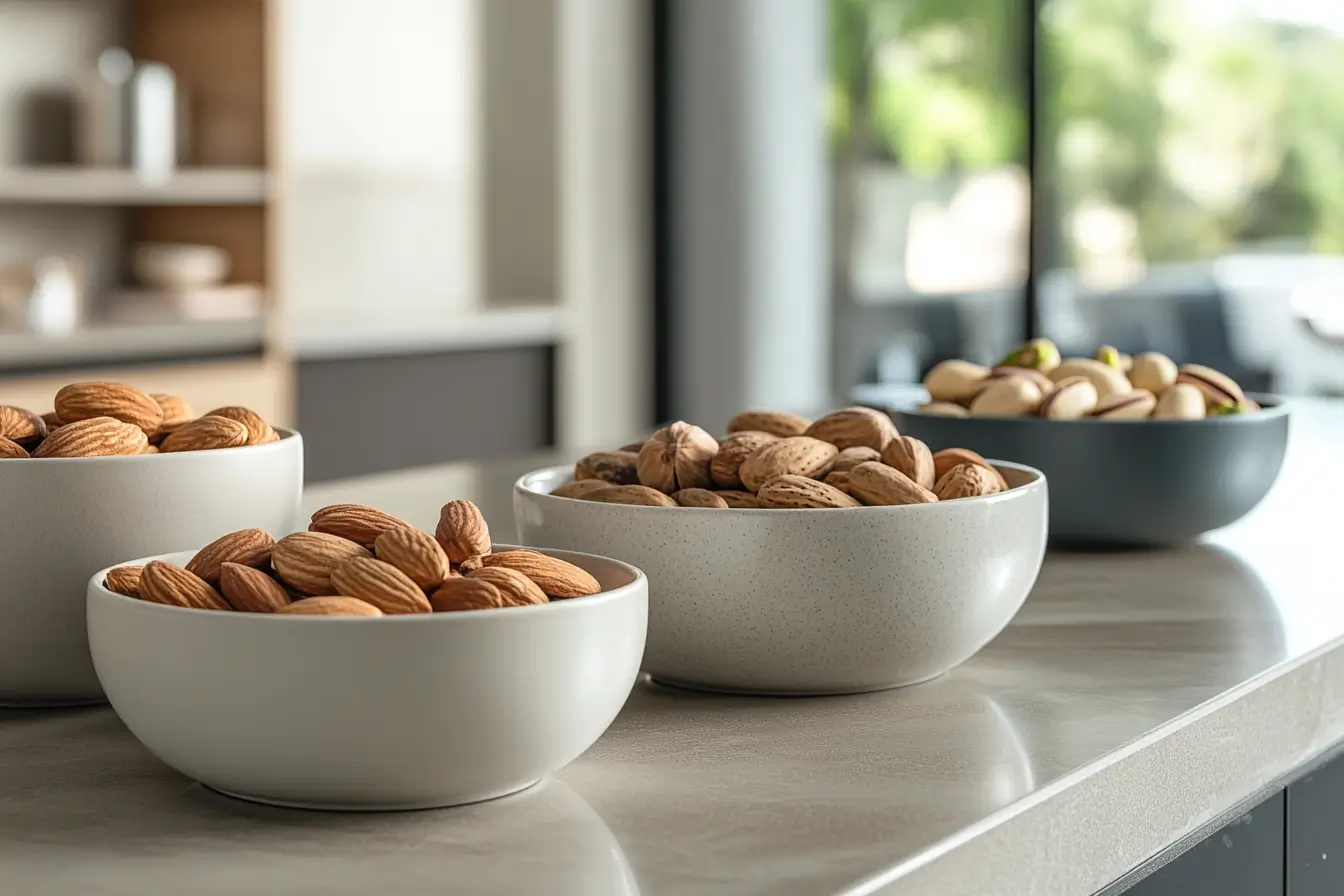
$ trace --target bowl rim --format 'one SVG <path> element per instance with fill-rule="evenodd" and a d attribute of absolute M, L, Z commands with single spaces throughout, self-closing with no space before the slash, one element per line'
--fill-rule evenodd
<path fill-rule="evenodd" d="M 1018 500 L 1024 495 L 1045 487 L 1047 476 L 1039 469 L 1023 464 L 992 459 L 987 459 L 992 466 L 1027 474 L 1031 480 L 1001 493 L 958 499 L 954 502 L 936 502 L 924 504 L 890 505 L 831 508 L 754 508 L 656 507 L 637 505 L 610 505 L 642 511 L 712 512 L 716 514 L 768 514 L 771 519 L 794 514 L 806 514 L 808 519 L 813 519 L 819 514 L 832 514 L 859 511 L 881 512 L 895 510 L 917 512 L 929 512 L 945 503 L 960 506 L 997 503 Z M 560 464 L 534 470 L 520 476 L 514 483 L 514 494 L 523 494 L 539 500 L 571 502 L 593 507 L 594 502 L 557 495 L 537 489 L 531 485 L 531 480 L 560 473 L 572 473 L 574 464 Z"/>
<path fill-rule="evenodd" d="M 92 462 L 123 463 L 153 462 L 158 464 L 181 462 L 176 458 L 210 456 L 226 452 L 246 452 L 253 454 L 264 452 L 278 452 L 286 449 L 297 443 L 302 444 L 302 434 L 293 428 L 273 427 L 279 438 L 275 441 L 252 445 L 177 452 L 128 455 L 104 455 L 84 457 L 31 458 L 6 458 L 6 460 L 27 461 L 37 461 L 46 465 L 67 464 L 87 464 Z"/>
<path fill-rule="evenodd" d="M 1034 415 L 1010 416 L 960 416 L 926 413 L 914 404 L 907 406 L 901 401 L 888 402 L 878 409 L 890 415 L 899 415 L 925 419 L 972 421 L 976 423 L 1023 423 L 1027 425 L 1078 425 L 1089 426 L 1123 424 L 1143 424 L 1160 427 L 1233 426 L 1249 426 L 1291 415 L 1292 402 L 1284 397 L 1261 393 L 1244 393 L 1261 405 L 1260 410 L 1251 413 L 1215 415 L 1197 419 L 1184 419 L 1144 418 L 1115 420 L 1086 417 L 1070 419 L 1049 419 Z M 928 396 L 925 392 L 925 400 L 931 400 Z"/>
<path fill-rule="evenodd" d="M 582 612 L 585 607 L 595 607 L 628 599 L 647 588 L 647 577 L 638 567 L 610 557 L 582 552 L 506 544 L 493 544 L 492 549 L 537 551 L 563 559 L 574 557 L 592 558 L 613 564 L 632 574 L 631 581 L 610 590 L 579 598 L 568 598 L 531 606 L 495 608 L 458 612 L 403 614 L 374 617 L 276 615 L 271 613 L 226 612 L 159 604 L 111 591 L 103 583 L 109 570 L 123 566 L 143 565 L 153 560 L 164 560 L 182 565 L 197 551 L 177 551 L 116 563 L 90 576 L 87 603 L 90 607 L 96 601 L 106 601 L 131 613 L 163 614 L 187 614 L 217 618 L 222 624 L 249 625 L 266 619 L 265 625 L 310 624 L 316 619 L 328 624 L 366 625 L 484 624 L 491 620 L 525 618 L 551 613 Z M 239 622 L 222 622 L 229 619 L 244 620 Z"/>

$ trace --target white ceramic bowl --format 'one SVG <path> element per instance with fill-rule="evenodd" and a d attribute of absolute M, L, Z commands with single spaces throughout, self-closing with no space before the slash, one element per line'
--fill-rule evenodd
<path fill-rule="evenodd" d="M 0 685 L 0 705 L 35 705 L 100 702 L 104 701 L 89 654 L 84 607 L 88 578 L 93 572 L 121 559 L 202 545 L 227 532 L 257 526 L 279 536 L 296 528 L 303 480 L 303 447 L 300 435 L 283 431 L 281 440 L 269 444 L 228 449 L 143 456 L 0 460 Z"/>
<path fill-rule="evenodd" d="M 231 266 L 231 256 L 224 249 L 214 246 L 183 243 L 140 243 L 133 248 L 131 262 L 132 272 L 138 282 L 148 287 L 167 289 L 186 289 L 212 286 L 225 281 Z"/>
<path fill-rule="evenodd" d="M 643 668 L 659 681 L 696 688 L 747 693 L 810 694 L 855 693 L 912 684 L 938 676 L 969 658 L 998 634 L 1018 611 L 1036 580 L 1044 554 L 1047 528 L 1047 485 L 1038 470 L 995 461 L 1013 488 L 999 495 L 914 506 L 784 510 L 669 508 L 604 504 L 553 496 L 548 492 L 571 479 L 572 467 L 555 467 L 526 475 L 515 484 L 514 505 L 520 542 L 543 547 L 603 552 L 639 566 L 648 575 L 651 589 L 649 635 Z"/>
<path fill-rule="evenodd" d="M 590 571 L 605 589 L 600 595 L 520 608 L 378 618 L 294 617 L 184 609 L 153 604 L 109 592 L 97 573 L 88 585 L 88 629 L 94 663 L 112 706 L 135 736 L 167 765 L 224 793 L 262 802 L 311 808 L 373 810 L 425 808 L 477 802 L 517 791 L 564 767 L 591 746 L 613 721 L 637 680 L 647 627 L 648 587 L 642 572 L 623 563 L 589 555 L 551 552 Z M 189 552 L 161 558 L 184 564 Z"/>

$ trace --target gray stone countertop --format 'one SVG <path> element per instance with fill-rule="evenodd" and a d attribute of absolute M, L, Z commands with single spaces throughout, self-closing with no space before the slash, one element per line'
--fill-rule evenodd
<path fill-rule="evenodd" d="M 341 815 L 266 808 L 218 796 L 165 768 L 133 739 L 110 710 L 0 711 L 0 892 L 19 894 L 253 894 L 488 893 L 1053 894 L 1090 894 L 1344 738 L 1344 550 L 1339 522 L 1344 480 L 1335 470 L 1344 436 L 1344 407 L 1303 403 L 1295 416 L 1288 464 L 1270 496 L 1249 518 L 1197 544 L 1173 551 L 1050 555 L 1033 595 L 1012 625 L 978 656 L 939 680 L 907 689 L 852 697 L 776 699 L 705 696 L 641 684 L 608 733 L 572 766 L 529 791 L 485 805 L 406 814 Z M 366 501 L 431 528 L 439 505 L 454 496 L 478 499 L 502 542 L 512 536 L 509 485 L 540 459 L 411 471 L 313 488 L 306 502 Z"/>

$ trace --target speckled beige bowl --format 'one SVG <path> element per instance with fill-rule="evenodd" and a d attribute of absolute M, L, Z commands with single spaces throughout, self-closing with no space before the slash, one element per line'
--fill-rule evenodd
<path fill-rule="evenodd" d="M 800 510 L 667 508 L 603 504 L 553 496 L 548 493 L 571 479 L 572 467 L 557 467 L 528 474 L 515 483 L 514 502 L 519 539 L 522 544 L 606 554 L 642 568 L 650 580 L 649 630 L 643 668 L 661 682 L 703 689 L 743 693 L 832 694 L 878 690 L 926 681 L 965 661 L 997 635 L 1018 611 L 1036 580 L 1045 551 L 1047 527 L 1047 484 L 1038 470 L 995 461 L 1013 488 L 999 495 L 913 506 Z"/>

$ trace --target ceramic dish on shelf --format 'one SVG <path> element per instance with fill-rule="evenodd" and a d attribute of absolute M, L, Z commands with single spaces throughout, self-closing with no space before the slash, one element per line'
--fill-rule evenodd
<path fill-rule="evenodd" d="M 934 451 L 953 446 L 967 447 L 988 457 L 1007 457 L 1042 470 L 1051 483 L 1050 534 L 1052 542 L 1085 546 L 1159 546 L 1187 541 L 1242 518 L 1262 500 L 1278 476 L 1286 451 L 1290 411 L 1283 399 L 1261 395 L 1252 396 L 1261 407 L 1257 412 L 1186 420 L 1154 419 L 1126 420 L 1054 420 L 1037 417 L 950 417 L 922 412 L 918 407 L 929 399 L 923 390 L 901 397 L 879 388 L 857 390 L 854 398 L 889 412 L 901 434 L 921 439 Z"/>
<path fill-rule="evenodd" d="M 651 589 L 649 633 L 643 668 L 661 682 L 715 691 L 808 695 L 866 692 L 916 683 L 938 676 L 969 658 L 1002 631 L 1021 606 L 1037 578 L 1047 540 L 1047 483 L 1038 471 L 1018 465 L 994 462 L 1012 488 L 999 494 L 919 505 L 821 509 L 715 509 L 607 504 L 556 496 L 549 493 L 572 479 L 573 466 L 546 468 L 523 476 L 514 486 L 514 506 L 519 539 L 524 544 L 610 554 L 636 564 L 648 575 Z"/>
<path fill-rule="evenodd" d="M 357 810 L 417 809 L 471 803 L 516 792 L 561 769 L 588 749 L 611 724 L 635 684 L 645 643 L 649 592 L 642 572 L 624 563 L 585 554 L 547 552 L 589 571 L 604 589 L 597 595 L 523 607 L 380 617 L 325 617 L 197 610 L 156 604 L 112 592 L 103 586 L 104 569 L 87 582 L 88 632 L 94 665 L 111 704 L 131 732 L 167 765 L 225 794 L 260 802 L 310 808 Z M 185 565 L 193 554 L 186 552 L 154 558 Z"/>
<path fill-rule="evenodd" d="M 204 544 L 225 533 L 247 527 L 259 527 L 278 537 L 295 529 L 303 481 L 303 442 L 297 433 L 277 429 L 280 439 L 271 443 L 224 449 L 127 456 L 53 458 L 0 462 L 0 491 L 6 506 L 0 517 L 0 678 L 0 704 L 41 706 L 105 702 L 90 658 L 85 623 L 85 595 L 90 574 L 120 559 Z"/>

